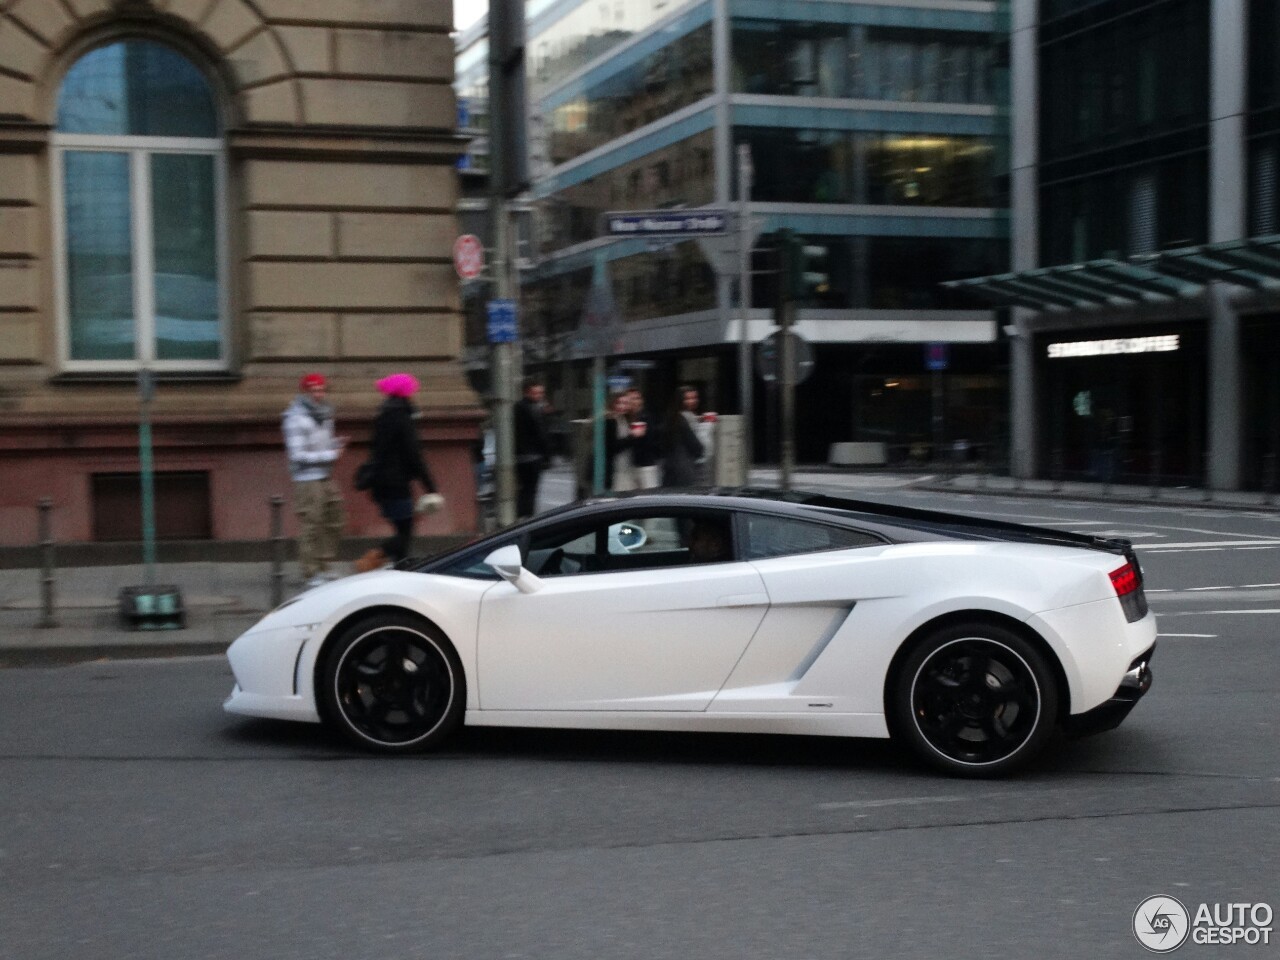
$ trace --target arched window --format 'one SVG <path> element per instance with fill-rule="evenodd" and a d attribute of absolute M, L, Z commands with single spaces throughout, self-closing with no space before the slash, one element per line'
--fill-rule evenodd
<path fill-rule="evenodd" d="M 63 360 L 68 369 L 133 369 L 143 364 L 158 369 L 220 368 L 226 364 L 226 299 L 224 294 L 223 143 L 214 97 L 207 78 L 179 52 L 155 41 L 130 39 L 94 49 L 73 64 L 61 85 L 53 144 L 53 182 Z"/>

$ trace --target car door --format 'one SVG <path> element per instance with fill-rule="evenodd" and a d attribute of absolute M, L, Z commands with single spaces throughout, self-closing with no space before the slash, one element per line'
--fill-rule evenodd
<path fill-rule="evenodd" d="M 616 512 L 538 533 L 524 546 L 525 566 L 541 578 L 541 587 L 527 594 L 504 582 L 486 592 L 480 607 L 478 642 L 479 703 L 484 710 L 626 711 L 703 711 L 738 662 L 769 604 L 759 573 L 735 554 L 729 511 L 649 511 L 639 515 Z M 719 527 L 725 538 L 724 554 L 710 557 L 696 555 L 698 523 Z"/>

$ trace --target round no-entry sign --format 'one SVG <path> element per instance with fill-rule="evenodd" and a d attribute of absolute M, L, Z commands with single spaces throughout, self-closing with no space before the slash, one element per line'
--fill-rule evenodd
<path fill-rule="evenodd" d="M 456 271 L 460 278 L 467 280 L 476 278 L 481 272 L 484 263 L 483 246 L 479 238 L 474 235 L 466 234 L 458 237 L 455 241 L 453 248 L 453 258 Z"/>

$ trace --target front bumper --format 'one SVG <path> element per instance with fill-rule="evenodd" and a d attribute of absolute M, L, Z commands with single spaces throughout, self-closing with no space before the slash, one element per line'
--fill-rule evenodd
<path fill-rule="evenodd" d="M 1153 680 L 1150 662 L 1155 650 L 1154 644 L 1134 659 L 1116 691 L 1111 698 L 1091 710 L 1069 717 L 1065 727 L 1067 735 L 1071 737 L 1083 737 L 1107 731 L 1116 728 L 1151 687 Z"/>

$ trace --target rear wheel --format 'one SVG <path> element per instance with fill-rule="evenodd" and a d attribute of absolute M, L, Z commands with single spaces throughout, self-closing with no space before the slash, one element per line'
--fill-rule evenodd
<path fill-rule="evenodd" d="M 443 634 L 425 621 L 406 613 L 378 613 L 356 621 L 345 628 L 327 653 L 322 680 L 324 714 L 348 740 L 363 748 L 386 753 L 405 753 L 431 749 L 448 736 L 460 723 L 465 701 L 465 683 L 457 655 Z"/>
<path fill-rule="evenodd" d="M 1037 755 L 1053 735 L 1059 710 L 1059 693 L 1054 675 L 1041 651 L 1021 636 L 995 624 L 976 622 L 945 627 L 925 637 L 908 655 L 897 674 L 890 702 L 893 732 L 908 742 L 923 760 L 951 774 L 974 777 L 996 776 L 1012 771 Z"/>

